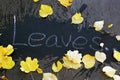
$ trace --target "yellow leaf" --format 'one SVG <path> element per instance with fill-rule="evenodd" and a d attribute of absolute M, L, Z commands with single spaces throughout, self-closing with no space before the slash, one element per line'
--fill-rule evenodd
<path fill-rule="evenodd" d="M 114 58 L 118 61 L 120 61 L 120 52 L 116 50 L 114 50 L 113 55 Z"/>
<path fill-rule="evenodd" d="M 74 0 L 58 0 L 62 6 L 66 7 L 71 6 L 71 5 L 73 1 Z"/>
<path fill-rule="evenodd" d="M 39 74 L 43 73 L 43 70 L 39 68 L 38 67 L 37 71 Z"/>
<path fill-rule="evenodd" d="M 43 73 L 43 77 L 42 80 L 58 80 L 55 74 L 51 73 Z"/>
<path fill-rule="evenodd" d="M 13 53 L 14 50 L 12 45 L 8 45 L 7 47 L 0 46 L 0 57 L 3 56 L 7 56 Z"/>
<path fill-rule="evenodd" d="M 6 48 L 5 48 L 2 46 L 0 46 L 0 58 L 4 57 L 5 55 L 6 57 Z"/>
<path fill-rule="evenodd" d="M 26 72 L 24 73 L 28 73 L 32 71 L 36 71 L 38 69 L 39 63 L 38 65 L 38 61 L 35 57 L 32 61 L 31 58 L 32 57 L 28 57 L 27 56 L 26 61 L 21 61 L 20 64 L 21 68 L 20 66 L 21 71 Z"/>
<path fill-rule="evenodd" d="M 9 56 L 14 50 L 12 45 L 8 45 L 7 47 L 0 46 L 0 68 L 7 69 L 11 69 L 15 66 L 15 62 L 11 59 L 13 58 Z"/>
<path fill-rule="evenodd" d="M 8 55 L 12 54 L 14 50 L 12 45 L 8 45 L 6 49 L 7 53 L 6 51 L 6 55 Z"/>
<path fill-rule="evenodd" d="M 51 6 L 47 5 L 44 5 L 42 4 L 39 11 L 39 15 L 43 18 L 44 18 L 48 16 L 53 14 L 53 10 Z"/>
<path fill-rule="evenodd" d="M 116 35 L 116 38 L 119 42 L 120 40 L 120 35 Z"/>
<path fill-rule="evenodd" d="M 34 3 L 35 1 L 35 3 L 40 1 L 38 0 L 33 0 Z"/>
<path fill-rule="evenodd" d="M 113 24 L 109 24 L 108 27 L 108 29 L 111 29 L 113 26 Z"/>
<path fill-rule="evenodd" d="M 68 69 L 72 68 L 73 69 L 77 69 L 81 67 L 82 66 L 81 62 L 83 62 L 81 60 L 82 56 L 83 55 L 76 50 L 72 51 L 71 50 L 67 51 L 67 54 L 65 54 L 64 58 L 63 56 L 63 63 L 64 61 L 63 66 Z"/>
<path fill-rule="evenodd" d="M 72 23 L 74 24 L 78 24 L 82 23 L 84 19 L 81 15 L 81 13 L 75 13 L 72 17 Z"/>
<path fill-rule="evenodd" d="M 94 22 L 93 27 L 95 27 L 95 30 L 98 31 L 102 30 L 102 29 L 104 25 L 104 20 L 100 21 L 98 21 Z"/>
<path fill-rule="evenodd" d="M 83 56 L 82 61 L 83 62 L 86 69 L 90 69 L 90 68 L 94 67 L 96 60 L 95 62 L 95 57 L 90 55 L 91 54 L 87 54 Z"/>
<path fill-rule="evenodd" d="M 102 52 L 97 51 L 96 50 L 95 55 L 96 60 L 102 63 L 106 60 L 106 54 Z"/>
<path fill-rule="evenodd" d="M 113 77 L 115 75 L 116 71 L 117 70 L 109 66 L 105 66 L 105 68 L 104 66 L 102 70 L 105 74 L 106 75 L 109 77 Z"/>
<path fill-rule="evenodd" d="M 120 80 L 120 76 L 118 75 L 114 75 L 113 78 L 115 80 Z"/>
<path fill-rule="evenodd" d="M 57 61 L 57 65 L 54 63 L 53 62 L 52 69 L 54 72 L 59 72 L 62 68 L 63 67 L 61 62 L 59 61 Z"/>
<path fill-rule="evenodd" d="M 15 63 L 12 59 L 12 57 L 6 57 L 8 56 L 4 57 L 2 64 L 2 68 L 5 69 L 12 69 L 15 65 Z"/>

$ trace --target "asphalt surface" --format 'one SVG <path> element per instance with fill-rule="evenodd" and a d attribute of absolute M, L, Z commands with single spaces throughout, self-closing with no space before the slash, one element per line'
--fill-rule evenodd
<path fill-rule="evenodd" d="M 76 5 L 81 6 L 81 4 L 86 4 L 87 6 L 86 10 L 84 11 L 83 12 L 83 17 L 87 17 L 88 21 L 91 25 L 92 25 L 94 21 L 103 20 L 105 21 L 105 25 L 104 30 L 106 30 L 110 32 L 115 32 L 116 34 L 120 34 L 120 0 L 81 0 L 81 3 L 78 3 L 76 2 L 80 0 L 75 0 L 77 1 L 72 4 Z M 106 77 L 101 70 L 103 66 L 104 65 L 100 65 L 99 69 L 96 68 L 99 66 L 94 66 L 96 67 L 95 70 L 87 70 L 83 72 L 81 71 L 83 70 L 78 71 L 71 70 L 67 71 L 68 74 L 66 75 L 65 72 L 64 70 L 60 72 L 60 76 L 67 75 L 64 77 L 66 78 L 61 78 L 61 80 L 113 80 L 113 79 Z M 19 63 L 19 62 L 15 64 L 17 64 L 13 70 L 8 70 L 6 71 L 6 75 L 8 78 L 8 80 L 32 80 L 30 74 L 26 74 L 22 73 L 21 72 L 19 69 Z M 109 65 L 112 66 L 118 70 L 117 73 L 118 74 L 119 74 L 120 68 L 120 64 L 111 61 L 109 64 L 105 64 L 105 65 Z M 39 75 L 35 73 L 33 73 L 35 80 L 41 80 L 41 75 Z M 109 30 L 107 29 L 107 25 L 112 23 L 114 27 Z M 76 75 L 76 78 L 73 79 L 73 76 L 71 76 L 72 71 L 73 71 L 74 75 Z M 50 61 L 48 60 L 44 60 L 40 61 L 41 65 L 43 63 L 45 63 L 45 61 Z M 47 71 L 45 72 L 51 72 L 50 68 L 52 67 L 48 67 Z M 4 74 L 4 70 L 1 74 L 0 75 Z M 88 16 L 87 15 L 87 13 L 89 13 Z M 41 67 L 45 67 L 43 66 L 45 65 L 41 66 Z M 98 62 L 97 64 L 99 64 Z"/>

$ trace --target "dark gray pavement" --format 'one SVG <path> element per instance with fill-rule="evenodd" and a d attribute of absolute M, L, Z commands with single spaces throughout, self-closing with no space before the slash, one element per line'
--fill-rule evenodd
<path fill-rule="evenodd" d="M 104 29 L 107 30 L 107 25 L 111 23 L 113 24 L 113 28 L 108 31 L 113 32 L 117 32 L 115 33 L 120 34 L 120 0 L 81 0 L 81 3 L 76 3 L 80 1 L 78 0 L 76 0 L 77 1 L 72 4 L 74 5 L 78 5 L 81 6 L 81 4 L 87 4 L 87 8 L 86 9 L 83 13 L 83 15 L 85 18 L 88 12 L 89 14 L 87 18 L 89 23 L 92 25 L 94 21 L 101 20 L 105 20 L 105 25 Z M 68 75 L 67 74 L 66 78 L 60 80 L 114 80 L 106 77 L 105 77 L 101 70 L 103 66 L 101 66 L 100 69 L 96 70 L 95 72 L 95 69 L 92 73 L 87 70 L 84 73 L 80 74 L 81 72 L 77 75 L 75 79 L 70 78 L 72 77 L 71 75 L 71 71 L 67 71 Z M 30 78 L 30 74 L 26 74 L 22 73 L 21 72 L 19 69 L 18 64 L 19 66 L 19 61 L 16 66 L 13 70 L 8 70 L 7 69 L 6 74 L 9 79 L 10 80 L 33 80 Z M 120 69 L 120 64 L 116 63 L 115 63 L 111 61 L 110 64 L 106 64 L 112 66 L 118 70 L 117 73 L 119 73 Z M 33 73 L 33 74 L 35 78 L 35 80 L 41 80 L 41 76 L 35 73 Z M 66 72 L 62 71 L 60 73 L 61 76 L 64 76 Z M 91 75 L 92 76 L 86 77 L 87 73 Z M 44 63 L 45 63 L 45 60 L 40 62 L 41 64 Z M 50 68 L 49 66 L 48 72 L 51 72 Z M 76 73 L 79 71 L 72 71 Z M 0 73 L 1 76 L 3 74 L 1 73 Z M 48 60 L 47 60 L 46 61 L 50 61 Z"/>

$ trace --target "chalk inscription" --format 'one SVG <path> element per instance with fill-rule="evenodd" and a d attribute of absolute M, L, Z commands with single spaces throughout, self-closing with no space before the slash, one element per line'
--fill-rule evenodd
<path fill-rule="evenodd" d="M 44 33 L 39 32 L 35 32 L 30 34 L 27 39 L 27 43 L 23 42 L 25 43 L 21 42 L 23 43 L 19 42 L 17 42 L 16 37 L 17 36 L 16 33 L 17 29 L 16 24 L 16 16 L 14 16 L 14 26 L 13 39 L 12 44 L 18 46 L 23 46 L 36 47 L 40 47 L 44 46 L 49 48 L 50 47 L 62 48 L 66 48 L 70 46 L 74 48 L 75 49 L 80 49 L 78 50 L 85 49 L 86 46 L 89 45 L 89 48 L 93 50 L 99 50 L 92 46 L 94 45 L 99 46 L 99 43 L 96 41 L 97 39 L 100 40 L 102 39 L 99 37 L 95 37 L 95 36 L 91 38 L 91 41 L 88 40 L 87 37 L 79 35 L 75 37 L 72 36 L 75 36 L 71 34 L 67 35 L 67 39 L 66 40 L 66 36 L 62 35 L 58 35 L 54 34 L 50 35 L 49 36 Z M 82 29 L 81 28 L 85 28 L 85 24 L 84 24 L 79 27 L 82 27 L 78 30 L 79 33 Z M 88 44 L 88 42 L 91 42 L 91 44 Z"/>

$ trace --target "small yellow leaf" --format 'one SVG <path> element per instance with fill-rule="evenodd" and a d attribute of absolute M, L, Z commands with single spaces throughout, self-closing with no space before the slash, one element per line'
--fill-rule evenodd
<path fill-rule="evenodd" d="M 96 60 L 102 63 L 106 60 L 106 54 L 102 52 L 97 51 L 96 50 L 95 55 Z"/>
<path fill-rule="evenodd" d="M 54 72 L 59 72 L 62 68 L 63 67 L 61 62 L 59 61 L 57 61 L 57 65 L 54 63 L 53 62 L 52 69 Z"/>
<path fill-rule="evenodd" d="M 120 35 L 116 35 L 116 38 L 119 42 L 120 40 Z"/>
<path fill-rule="evenodd" d="M 110 24 L 107 26 L 109 30 L 110 29 L 113 27 L 113 24 Z"/>
<path fill-rule="evenodd" d="M 116 71 L 117 70 L 109 66 L 105 66 L 105 68 L 104 66 L 102 70 L 105 74 L 106 75 L 109 77 L 113 77 L 115 75 Z"/>
<path fill-rule="evenodd" d="M 7 57 L 4 57 L 2 64 L 2 68 L 5 69 L 12 69 L 15 65 L 15 63 L 12 59 L 12 57 L 5 56 Z"/>
<path fill-rule="evenodd" d="M 42 4 L 39 11 L 39 15 L 43 18 L 44 18 L 48 16 L 53 14 L 53 10 L 51 6 L 47 5 L 44 5 Z"/>
<path fill-rule="evenodd" d="M 95 57 L 90 55 L 91 54 L 87 54 L 83 56 L 82 61 L 83 62 L 86 69 L 90 69 L 90 68 L 94 67 L 96 60 L 95 62 Z"/>
<path fill-rule="evenodd" d="M 42 80 L 58 80 L 55 74 L 51 73 L 43 73 L 43 77 Z"/>
<path fill-rule="evenodd" d="M 113 55 L 114 58 L 118 61 L 120 61 L 120 52 L 116 50 L 114 50 Z"/>
<path fill-rule="evenodd" d="M 24 73 L 28 73 L 32 71 L 36 71 L 38 69 L 39 63 L 38 65 L 38 61 L 35 57 L 32 61 L 31 57 L 27 57 L 26 60 L 27 61 L 21 61 L 20 64 L 21 68 L 20 66 L 21 71 L 26 72 Z"/>
<path fill-rule="evenodd" d="M 120 80 L 120 76 L 118 75 L 114 75 L 113 78 L 115 80 Z"/>
<path fill-rule="evenodd" d="M 93 27 L 95 27 L 95 30 L 98 31 L 102 30 L 102 29 L 104 25 L 104 20 L 100 21 L 98 21 L 94 22 Z"/>
<path fill-rule="evenodd" d="M 82 66 L 81 61 L 82 63 L 81 58 L 82 58 L 82 54 L 78 52 L 80 51 L 76 50 L 73 51 L 70 50 L 66 52 L 68 53 L 64 55 L 66 56 L 63 57 L 63 66 L 68 69 L 72 68 L 73 69 L 78 69 Z"/>
<path fill-rule="evenodd" d="M 71 6 L 71 5 L 73 1 L 74 0 L 58 0 L 62 6 L 66 7 Z"/>
<path fill-rule="evenodd" d="M 43 70 L 39 68 L 38 67 L 37 71 L 39 74 L 43 73 Z"/>
<path fill-rule="evenodd" d="M 6 49 L 6 55 L 8 55 L 12 54 L 14 50 L 12 45 L 8 45 Z"/>
<path fill-rule="evenodd" d="M 10 55 L 9 57 L 10 53 L 11 55 L 14 50 L 12 45 L 8 45 L 7 47 L 0 46 L 0 68 L 7 69 L 11 69 L 15 66 L 15 62 L 13 61 L 11 56 Z"/>
<path fill-rule="evenodd" d="M 75 13 L 72 17 L 72 23 L 74 24 L 78 24 L 82 23 L 84 19 L 81 15 L 81 13 Z"/>
<path fill-rule="evenodd" d="M 40 1 L 38 0 L 33 0 L 34 3 L 35 1 L 35 3 Z"/>

